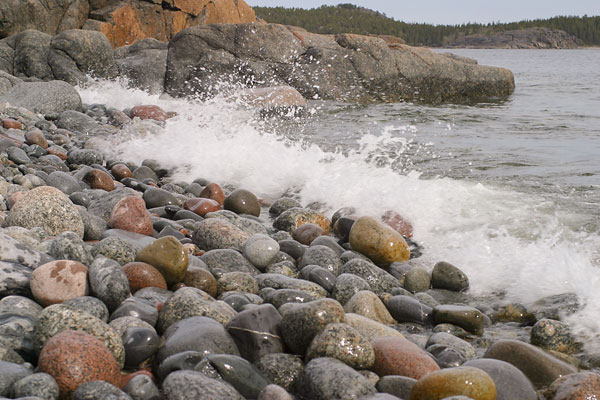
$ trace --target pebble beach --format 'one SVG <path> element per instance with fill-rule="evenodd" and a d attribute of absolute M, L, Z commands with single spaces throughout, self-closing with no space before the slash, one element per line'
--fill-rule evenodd
<path fill-rule="evenodd" d="M 258 198 L 250 187 L 234 187 L 228 182 L 211 182 L 201 175 L 175 180 L 171 171 L 150 158 L 139 164 L 116 158 L 106 149 L 106 137 L 117 137 L 138 122 L 161 128 L 177 113 L 149 104 L 122 110 L 98 103 L 68 108 L 69 91 L 58 109 L 0 106 L 0 397 L 14 399 L 316 399 L 393 399 L 416 400 L 443 399 L 589 399 L 600 394 L 599 357 L 586 351 L 584 344 L 561 319 L 583 307 L 575 294 L 567 293 L 543 298 L 530 307 L 469 294 L 469 277 L 457 266 L 441 260 L 427 267 L 417 262 L 422 250 L 401 210 L 390 210 L 383 215 L 358 215 L 352 203 L 328 216 L 314 204 L 302 204 L 297 197 Z"/>

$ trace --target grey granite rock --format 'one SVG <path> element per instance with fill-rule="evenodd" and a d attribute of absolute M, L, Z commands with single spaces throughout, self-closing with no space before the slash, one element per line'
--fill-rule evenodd
<path fill-rule="evenodd" d="M 91 290 L 95 297 L 103 301 L 111 312 L 117 309 L 121 303 L 131 295 L 128 278 L 121 267 L 118 262 L 102 257 L 98 257 L 90 264 L 88 275 Z"/>

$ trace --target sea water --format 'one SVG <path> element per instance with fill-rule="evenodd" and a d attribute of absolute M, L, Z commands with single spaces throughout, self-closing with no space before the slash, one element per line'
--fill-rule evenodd
<path fill-rule="evenodd" d="M 98 82 L 80 90 L 85 104 L 100 103 L 121 109 L 141 104 L 156 104 L 178 114 L 162 127 L 142 121 L 120 133 L 110 148 L 121 159 L 139 162 L 149 157 L 176 171 L 172 179 L 190 182 L 197 177 L 248 189 L 261 197 L 275 199 L 284 195 L 297 196 L 304 205 L 318 201 L 327 216 L 345 205 L 357 208 L 357 214 L 377 216 L 394 209 L 414 224 L 414 239 L 423 246 L 423 255 L 416 261 L 427 268 L 444 259 L 467 273 L 473 294 L 529 305 L 542 297 L 564 293 L 577 293 L 584 308 L 565 319 L 585 342 L 588 351 L 600 352 L 600 158 L 600 50 L 452 50 L 459 55 L 475 58 L 482 64 L 508 68 L 515 73 L 516 90 L 506 101 L 473 105 L 427 105 L 402 103 L 365 106 L 313 100 L 304 116 L 261 117 L 256 110 L 225 96 L 202 102 L 151 95 L 116 82 Z"/>

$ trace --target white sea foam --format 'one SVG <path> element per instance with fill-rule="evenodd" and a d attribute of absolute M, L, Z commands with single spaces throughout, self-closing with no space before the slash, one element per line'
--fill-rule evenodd
<path fill-rule="evenodd" d="M 189 181 L 199 177 L 246 188 L 263 197 L 277 198 L 289 189 L 295 189 L 304 204 L 316 201 L 327 204 L 329 214 L 343 206 L 356 206 L 361 214 L 380 215 L 387 210 L 396 210 L 413 222 L 415 239 L 425 247 L 420 262 L 431 268 L 436 261 L 445 260 L 458 266 L 468 274 L 473 293 L 482 295 L 502 291 L 509 300 L 529 304 L 544 296 L 569 292 L 578 294 L 585 304 L 583 310 L 569 317 L 574 329 L 586 338 L 589 350 L 600 350 L 599 324 L 600 298 L 599 264 L 600 238 L 597 233 L 580 232 L 573 225 L 573 212 L 559 210 L 554 203 L 535 196 L 470 182 L 445 178 L 425 179 L 404 160 L 401 168 L 390 168 L 411 144 L 417 128 L 413 126 L 390 126 L 378 135 L 367 135 L 359 142 L 359 149 L 337 153 L 325 152 L 316 145 L 289 141 L 284 136 L 267 132 L 254 122 L 254 113 L 241 105 L 220 99 L 199 103 L 152 96 L 140 91 L 127 90 L 117 83 L 104 82 L 80 91 L 84 102 L 105 104 L 121 109 L 141 104 L 157 104 L 169 111 L 176 111 L 178 116 L 169 120 L 159 134 L 148 134 L 143 137 L 122 138 L 113 149 L 123 159 L 139 162 L 147 158 L 157 159 L 166 167 L 178 167 L 178 179 Z"/>

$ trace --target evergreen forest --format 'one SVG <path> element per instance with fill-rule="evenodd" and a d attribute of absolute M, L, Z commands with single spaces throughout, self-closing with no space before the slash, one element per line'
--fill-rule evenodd
<path fill-rule="evenodd" d="M 559 16 L 548 19 L 525 20 L 511 23 L 491 23 L 487 24 L 469 23 L 458 25 L 434 25 L 422 23 L 408 23 L 394 20 L 379 12 L 349 4 L 339 4 L 335 6 L 326 6 L 310 9 L 275 7 L 253 7 L 257 16 L 270 23 L 275 23 L 298 26 L 315 33 L 328 34 L 348 33 L 386 35 L 390 35 L 402 38 L 407 44 L 421 46 L 442 47 L 460 37 L 473 34 L 487 34 L 534 27 L 545 27 L 565 31 L 578 38 L 584 46 L 600 46 L 600 16 Z"/>

